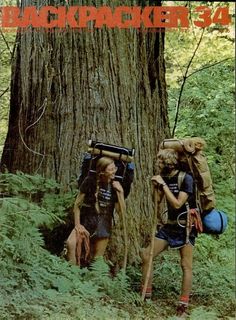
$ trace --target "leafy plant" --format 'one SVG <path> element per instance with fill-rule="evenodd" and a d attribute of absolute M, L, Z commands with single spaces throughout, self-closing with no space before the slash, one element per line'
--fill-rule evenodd
<path fill-rule="evenodd" d="M 4 298 L 0 302 L 1 319 L 45 319 L 54 318 L 54 313 L 63 318 L 69 313 L 72 318 L 79 315 L 80 319 L 85 319 L 89 315 L 94 319 L 109 319 L 114 312 L 122 317 L 129 318 L 128 312 L 118 308 L 128 300 L 132 305 L 138 298 L 130 290 L 129 278 L 121 270 L 115 277 L 111 277 L 108 266 L 103 259 L 96 260 L 92 265 L 90 270 L 80 269 L 76 266 L 72 266 L 64 260 L 56 256 L 51 255 L 44 247 L 44 240 L 39 228 L 42 224 L 51 227 L 67 216 L 67 210 L 72 205 L 73 192 L 68 194 L 60 194 L 60 186 L 54 181 L 45 179 L 39 176 L 31 176 L 20 173 L 16 174 L 5 174 L 0 177 L 0 185 L 4 190 L 4 195 L 0 200 L 1 213 L 0 220 L 0 261 L 1 273 L 0 278 L 1 292 Z M 40 193 L 40 199 L 31 195 Z M 59 198 L 53 203 L 54 196 Z M 90 307 L 86 306 L 88 299 Z"/>

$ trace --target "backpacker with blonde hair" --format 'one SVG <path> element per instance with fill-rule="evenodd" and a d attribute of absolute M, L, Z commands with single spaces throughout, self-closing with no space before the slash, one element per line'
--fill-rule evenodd
<path fill-rule="evenodd" d="M 194 180 L 196 187 L 196 196 L 197 204 L 199 208 L 201 213 L 205 212 L 209 212 L 215 208 L 215 198 L 211 176 L 209 167 L 205 155 L 203 154 L 203 150 L 206 144 L 202 138 L 194 137 L 195 138 L 181 139 L 165 139 L 161 144 L 159 149 L 174 149 L 178 153 L 179 157 L 179 166 L 180 170 L 191 174 Z"/>
<path fill-rule="evenodd" d="M 190 173 L 194 180 L 196 189 L 195 194 L 197 206 L 202 218 L 203 232 L 210 234 L 220 234 L 224 232 L 228 223 L 228 219 L 226 213 L 223 211 L 215 209 L 216 204 L 212 181 L 210 172 L 206 157 L 203 153 L 203 150 L 206 144 L 202 138 L 196 137 L 185 139 L 166 139 L 160 144 L 160 149 L 174 149 L 179 155 L 178 163 L 179 162 L 180 173 L 185 172 Z M 178 185 L 180 185 L 182 180 L 183 174 L 179 174 Z"/>

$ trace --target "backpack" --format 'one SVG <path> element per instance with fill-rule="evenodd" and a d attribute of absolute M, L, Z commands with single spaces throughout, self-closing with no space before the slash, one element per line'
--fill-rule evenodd
<path fill-rule="evenodd" d="M 124 197 L 127 198 L 130 192 L 132 183 L 134 179 L 134 162 L 132 162 L 134 154 L 134 149 L 130 149 L 118 146 L 95 141 L 89 140 L 88 146 L 89 144 L 88 152 L 84 153 L 79 176 L 77 180 L 79 188 L 84 180 L 87 176 L 95 176 L 96 172 L 96 163 L 102 156 L 106 156 L 111 157 L 114 161 L 117 168 L 117 171 L 115 175 L 115 180 L 119 181 L 123 187 L 124 193 Z"/>
<path fill-rule="evenodd" d="M 179 153 L 179 159 L 180 169 L 191 174 L 194 180 L 196 189 L 195 192 L 197 206 L 202 218 L 203 232 L 209 234 L 220 234 L 224 232 L 227 226 L 228 221 L 226 213 L 222 211 L 215 209 L 216 202 L 214 193 L 213 188 L 211 176 L 207 160 L 202 151 L 205 146 L 205 142 L 202 138 L 194 137 L 195 138 L 181 139 L 166 139 L 161 143 L 160 148 L 163 149 L 167 149 L 168 148 L 173 149 Z M 181 178 L 183 182 L 184 178 Z"/>
<path fill-rule="evenodd" d="M 195 138 L 183 139 L 166 139 L 161 143 L 160 148 L 162 149 L 166 149 L 168 148 L 173 149 L 178 152 L 179 156 L 179 160 L 180 170 L 191 174 L 194 180 L 196 188 L 196 197 L 197 205 L 201 213 L 206 213 L 210 211 L 215 208 L 215 198 L 210 171 L 206 158 L 202 151 L 205 145 L 205 141 L 201 138 L 193 137 Z"/>

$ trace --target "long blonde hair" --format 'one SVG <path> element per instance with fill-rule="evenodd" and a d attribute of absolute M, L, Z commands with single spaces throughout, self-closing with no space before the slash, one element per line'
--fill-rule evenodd
<path fill-rule="evenodd" d="M 95 207 L 98 213 L 100 212 L 98 200 L 99 185 L 101 180 L 101 176 L 103 175 L 105 170 L 106 170 L 107 166 L 113 163 L 115 161 L 111 158 L 107 157 L 102 157 L 97 161 L 96 166 L 96 189 L 95 196 L 96 198 Z"/>

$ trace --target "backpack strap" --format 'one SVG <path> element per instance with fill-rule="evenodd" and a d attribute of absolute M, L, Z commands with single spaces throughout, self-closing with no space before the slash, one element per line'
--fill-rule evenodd
<path fill-rule="evenodd" d="M 192 227 L 191 226 L 190 213 L 190 209 L 188 201 L 185 202 L 185 203 L 187 211 L 186 228 L 186 243 L 190 242 L 189 241 L 189 237 L 191 230 Z M 186 172 L 180 171 L 178 175 L 178 185 L 179 191 L 186 175 Z"/>
<path fill-rule="evenodd" d="M 166 224 L 168 220 L 167 211 L 168 211 L 167 208 L 166 197 L 163 197 L 162 199 L 163 209 L 162 207 L 162 212 L 159 217 L 162 223 L 165 224 Z M 179 171 L 178 175 L 177 180 L 178 189 L 180 190 L 181 187 L 183 182 L 186 175 L 186 172 L 182 171 Z M 187 210 L 189 207 L 189 206 L 188 202 L 185 202 Z M 159 195 L 160 197 L 160 194 Z"/>
<path fill-rule="evenodd" d="M 178 182 L 177 180 L 179 191 L 181 187 L 183 182 L 186 175 L 186 172 L 180 171 L 179 170 L 178 177 Z"/>

